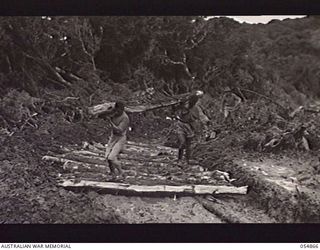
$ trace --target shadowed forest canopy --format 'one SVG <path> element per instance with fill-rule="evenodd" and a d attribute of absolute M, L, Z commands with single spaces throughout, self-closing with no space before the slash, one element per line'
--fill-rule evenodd
<path fill-rule="evenodd" d="M 200 87 L 214 96 L 225 85 L 235 85 L 270 94 L 276 97 L 283 91 L 290 95 L 319 97 L 319 68 L 320 34 L 317 28 L 319 21 L 317 17 L 309 17 L 297 20 L 273 21 L 266 25 L 259 25 L 240 24 L 233 20 L 223 17 L 206 20 L 202 17 L 189 16 L 185 17 L 133 17 L 116 16 L 108 17 L 42 17 L 2 17 L 0 21 L 1 42 L 0 47 L 2 56 L 0 60 L 1 96 L 3 96 L 12 88 L 23 90 L 36 97 L 43 97 L 45 89 L 64 89 L 70 93 L 83 92 L 88 97 L 98 89 L 102 91 L 122 91 L 123 95 L 151 87 L 163 90 L 171 94 L 179 94 Z M 273 86 L 281 87 L 272 93 Z M 299 98 L 295 98 L 294 102 L 299 102 Z"/>
<path fill-rule="evenodd" d="M 2 126 L 6 128 L 30 118 L 33 111 L 39 112 L 39 108 L 46 113 L 51 113 L 55 110 L 61 110 L 70 121 L 83 117 L 86 107 L 121 98 L 127 102 L 135 102 L 140 93 L 152 88 L 160 95 L 170 97 L 201 89 L 211 97 L 219 98 L 226 86 L 247 91 L 240 94 L 247 100 L 258 100 L 262 94 L 272 100 L 276 100 L 279 107 L 285 107 L 287 113 L 320 96 L 319 79 L 320 34 L 318 28 L 319 18 L 311 16 L 295 20 L 273 21 L 268 24 L 241 24 L 227 17 L 207 19 L 201 16 L 147 16 L 103 16 L 87 17 L 67 16 L 38 16 L 34 17 L 0 17 L 0 49 L 2 56 L 0 60 L 0 97 L 3 101 L 0 106 Z"/>

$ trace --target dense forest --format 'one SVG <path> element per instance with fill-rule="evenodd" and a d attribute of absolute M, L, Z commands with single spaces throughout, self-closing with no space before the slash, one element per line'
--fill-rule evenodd
<path fill-rule="evenodd" d="M 215 18 L 207 20 L 203 17 L 44 17 L 3 17 L 1 21 L 1 51 L 2 55 L 0 64 L 2 109 L 8 109 L 6 101 L 12 95 L 19 98 L 15 92 L 33 97 L 32 101 L 58 101 L 57 96 L 61 98 L 69 97 L 77 99 L 79 104 L 89 105 L 116 95 L 126 100 L 134 92 L 153 87 L 158 91 L 173 95 L 200 88 L 213 97 L 219 96 L 224 86 L 234 86 L 256 91 L 278 100 L 289 109 L 305 104 L 306 101 L 319 96 L 319 65 L 318 18 L 313 16 L 297 20 L 273 21 L 267 25 L 259 24 L 255 25 L 241 24 L 229 18 Z M 2 123 L 10 122 L 13 117 L 2 115 Z"/>
<path fill-rule="evenodd" d="M 226 149 L 238 146 L 246 150 L 254 150 L 274 137 L 275 133 L 267 130 L 275 126 L 282 131 L 308 125 L 308 150 L 319 150 L 317 118 L 317 101 L 320 97 L 320 19 L 316 16 L 309 16 L 301 19 L 280 21 L 274 20 L 267 24 L 241 24 L 229 18 L 223 17 L 209 19 L 203 16 L 163 16 L 151 17 L 134 16 L 76 17 L 52 16 L 18 17 L 0 17 L 0 100 L 0 140 L 4 146 L 0 152 L 1 166 L 1 179 L 12 180 L 3 182 L 0 217 L 2 221 L 17 222 L 118 222 L 119 218 L 113 218 L 108 210 L 101 211 L 98 204 L 87 202 L 93 197 L 80 194 L 71 194 L 54 186 L 55 166 L 45 166 L 39 160 L 45 152 L 57 150 L 62 143 L 80 144 L 85 140 L 100 140 L 107 132 L 103 123 L 89 118 L 86 108 L 107 101 L 122 100 L 126 103 L 133 103 L 148 89 L 153 88 L 159 96 L 170 97 L 200 89 L 204 91 L 206 97 L 204 104 L 215 131 L 224 126 L 220 106 L 221 96 L 226 86 L 236 89 L 243 95 L 245 101 L 228 129 L 240 135 L 234 140 L 224 136 L 219 143 L 225 147 L 219 148 L 214 144 L 200 145 L 195 156 L 208 161 L 208 152 L 202 149 L 206 147 L 216 151 L 215 159 Z M 132 136 L 160 137 L 168 134 L 170 123 L 160 111 L 147 115 L 140 114 L 132 119 Z M 60 216 L 68 203 L 76 199 L 87 206 L 74 208 Z M 301 105 L 311 112 L 295 116 L 289 115 Z M 16 211 L 16 216 L 9 221 L 7 214 Z M 284 148 L 297 148 L 290 142 L 286 142 Z M 45 194 L 52 194 L 49 198 L 34 198 Z M 99 211 L 95 214 L 87 214 L 92 209 Z M 40 192 L 38 186 L 45 187 Z M 55 196 L 58 191 L 60 200 Z M 306 149 L 305 145 L 297 149 Z M 28 195 L 23 194 L 28 189 Z"/>

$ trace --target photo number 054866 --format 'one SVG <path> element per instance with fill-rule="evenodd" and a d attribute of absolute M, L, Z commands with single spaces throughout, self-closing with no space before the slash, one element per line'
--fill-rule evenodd
<path fill-rule="evenodd" d="M 300 244 L 300 248 L 305 249 L 318 249 L 318 244 L 312 244 L 306 243 L 308 244 Z"/>

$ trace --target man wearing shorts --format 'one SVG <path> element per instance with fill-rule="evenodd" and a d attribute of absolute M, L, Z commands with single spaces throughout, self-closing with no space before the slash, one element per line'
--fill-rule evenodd
<path fill-rule="evenodd" d="M 239 105 L 242 101 L 241 97 L 238 96 L 235 92 L 230 89 L 232 88 L 226 87 L 224 91 L 224 93 L 222 101 L 222 108 L 221 108 L 224 115 L 224 121 L 226 122 L 232 120 L 233 120 L 231 116 L 231 112 L 235 111 L 238 107 Z"/>
<path fill-rule="evenodd" d="M 123 173 L 119 159 L 118 161 L 118 156 L 123 149 L 126 142 L 127 136 L 126 136 L 129 125 L 129 118 L 124 109 L 124 104 L 121 102 L 116 102 L 114 107 L 110 114 L 107 116 L 107 120 L 108 120 L 111 126 L 111 135 L 109 139 L 105 154 L 105 158 L 107 159 L 111 173 L 115 178 L 116 176 L 115 169 L 122 177 Z"/>
<path fill-rule="evenodd" d="M 191 153 L 191 142 L 195 135 L 198 120 L 206 127 L 210 121 L 208 117 L 204 114 L 198 102 L 199 98 L 201 98 L 204 93 L 201 91 L 197 91 L 190 97 L 188 101 L 181 104 L 179 108 L 177 118 L 178 122 L 177 124 L 178 128 L 177 131 L 179 143 L 178 161 L 182 160 L 183 155 L 185 150 L 185 155 L 186 163 L 189 164 Z"/>

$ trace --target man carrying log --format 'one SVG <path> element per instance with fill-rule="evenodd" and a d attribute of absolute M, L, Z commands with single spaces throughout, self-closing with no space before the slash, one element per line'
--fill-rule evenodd
<path fill-rule="evenodd" d="M 111 135 L 109 139 L 105 154 L 105 158 L 107 159 L 111 173 L 115 178 L 116 176 L 115 170 L 118 170 L 119 175 L 123 177 L 123 172 L 121 168 L 121 164 L 118 158 L 119 153 L 123 150 L 127 138 L 126 134 L 129 126 L 129 118 L 125 111 L 124 112 L 125 107 L 122 102 L 116 102 L 113 108 L 102 116 L 110 123 L 111 127 Z"/>
<path fill-rule="evenodd" d="M 177 130 L 178 138 L 179 142 L 178 161 L 182 160 L 184 152 L 185 150 L 185 155 L 186 163 L 189 164 L 191 153 L 191 142 L 195 135 L 196 129 L 198 124 L 197 123 L 199 120 L 204 126 L 206 130 L 208 125 L 210 121 L 208 117 L 204 114 L 198 102 L 199 98 L 203 96 L 203 91 L 197 91 L 186 101 L 181 103 L 178 107 L 178 114 L 176 117 L 178 121 L 177 124 L 178 129 Z"/>

